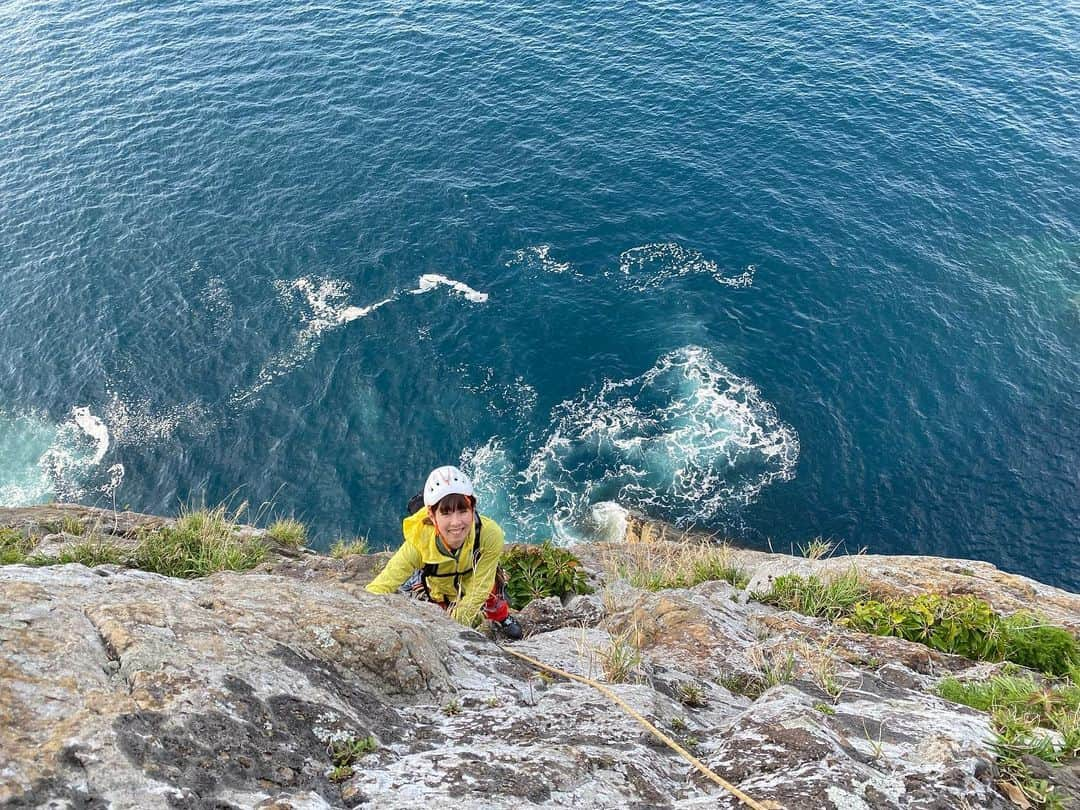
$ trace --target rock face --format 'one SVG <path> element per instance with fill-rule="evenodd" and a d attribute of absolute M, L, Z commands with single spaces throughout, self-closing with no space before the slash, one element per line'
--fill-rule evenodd
<path fill-rule="evenodd" d="M 740 803 L 693 768 L 605 695 L 583 683 L 545 675 L 510 651 L 605 683 L 627 704 L 752 798 L 773 808 L 1004 808 L 1012 806 L 995 788 L 992 736 L 986 715 L 932 696 L 932 687 L 943 674 L 986 671 L 990 668 L 898 640 L 866 636 L 746 600 L 745 594 L 720 581 L 652 594 L 612 580 L 601 594 L 536 601 L 520 613 L 528 638 L 507 647 L 454 623 L 434 606 L 365 593 L 375 556 L 344 562 L 314 555 L 277 556 L 256 570 L 184 581 L 114 566 L 0 566 L 0 808 L 390 808 L 736 808 Z M 936 583 L 954 566 L 969 589 L 1003 607 L 1013 598 L 1075 628 L 1080 620 L 1080 598 L 979 564 L 938 560 Z M 910 589 L 921 575 L 902 558 L 865 557 L 856 563 L 883 588 Z M 810 561 L 748 552 L 744 566 L 760 581 Z M 335 771 L 334 750 L 373 736 L 376 748 Z M 0 511 L 0 525 L 28 526 L 26 515 Z M 594 561 L 602 548 L 577 549 Z M 842 560 L 809 564 L 825 571 Z"/>

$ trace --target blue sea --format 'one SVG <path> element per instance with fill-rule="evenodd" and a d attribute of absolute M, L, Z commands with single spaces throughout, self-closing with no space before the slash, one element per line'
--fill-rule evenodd
<path fill-rule="evenodd" d="M 226 502 L 264 520 L 291 514 L 309 524 L 315 546 L 362 534 L 376 547 L 396 545 L 405 504 L 434 465 L 459 463 L 476 478 L 482 510 L 503 524 L 511 541 L 617 539 L 628 509 L 782 552 L 821 536 L 847 550 L 972 558 L 1080 591 L 1080 15 L 1077 4 L 877 0 L 862 2 L 330 2 L 0 2 L 0 505 L 69 501 L 172 514 L 183 505 Z"/>

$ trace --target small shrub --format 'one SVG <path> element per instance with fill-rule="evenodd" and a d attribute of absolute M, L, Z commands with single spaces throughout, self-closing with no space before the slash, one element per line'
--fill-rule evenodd
<path fill-rule="evenodd" d="M 336 766 L 331 769 L 329 776 L 331 782 L 342 782 L 348 780 L 353 774 L 353 768 L 350 766 Z"/>
<path fill-rule="evenodd" d="M 33 546 L 33 542 L 19 531 L 11 528 L 0 528 L 0 565 L 16 564 L 25 562 L 27 555 Z"/>
<path fill-rule="evenodd" d="M 368 544 L 366 538 L 361 537 L 357 537 L 352 539 L 339 538 L 331 547 L 329 552 L 330 556 L 336 559 L 346 559 L 350 557 L 366 555 L 368 552 Z"/>
<path fill-rule="evenodd" d="M 298 549 L 305 547 L 307 540 L 307 528 L 303 523 L 291 518 L 277 520 L 267 528 L 267 535 L 282 546 Z"/>
<path fill-rule="evenodd" d="M 1037 671 L 1056 676 L 1065 676 L 1080 665 L 1080 645 L 1074 635 L 1064 628 L 1043 623 L 1034 615 L 1027 613 L 1019 613 L 1001 620 L 1004 639 L 1004 657 L 1008 660 Z"/>
<path fill-rule="evenodd" d="M 671 719 L 670 725 L 672 730 L 678 732 L 684 732 L 688 729 L 686 721 L 682 718 L 676 716 Z"/>
<path fill-rule="evenodd" d="M 461 714 L 462 710 L 462 706 L 460 702 L 457 698 L 453 698 L 443 706 L 443 713 L 448 716 L 456 716 Z"/>
<path fill-rule="evenodd" d="M 238 536 L 234 522 L 227 513 L 223 505 L 212 510 L 202 509 L 182 514 L 174 526 L 143 533 L 132 560 L 134 567 L 169 576 L 184 578 L 197 578 L 222 570 L 240 571 L 252 568 L 264 559 L 267 552 L 266 546 L 256 538 Z"/>
<path fill-rule="evenodd" d="M 825 583 L 815 575 L 804 578 L 795 574 L 782 575 L 774 580 L 769 592 L 754 592 L 750 597 L 767 604 L 771 604 L 786 610 L 793 610 L 807 615 L 818 616 L 834 621 L 848 614 L 856 604 L 869 597 L 869 590 L 863 585 L 856 569 L 852 566 L 846 573 Z"/>
<path fill-rule="evenodd" d="M 563 597 L 569 594 L 591 593 L 585 572 L 577 558 L 565 549 L 554 546 L 549 540 L 538 546 L 516 546 L 502 555 L 501 564 L 509 577 L 506 590 L 512 608 L 519 610 L 535 599 L 553 596 Z"/>

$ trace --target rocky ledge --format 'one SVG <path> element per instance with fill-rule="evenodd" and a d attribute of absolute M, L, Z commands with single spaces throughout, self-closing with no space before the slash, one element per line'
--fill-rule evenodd
<path fill-rule="evenodd" d="M 620 556 L 666 545 L 663 528 L 634 522 L 626 544 L 574 548 L 597 588 L 594 594 L 536 600 L 519 613 L 527 638 L 508 646 L 455 624 L 431 606 L 362 590 L 384 554 L 337 559 L 282 548 L 253 570 L 184 580 L 111 565 L 1 566 L 0 571 L 0 808 L 417 808 L 733 808 L 742 806 L 605 695 L 587 684 L 551 675 L 511 654 L 510 649 L 563 670 L 596 679 L 715 772 L 767 808 L 1008 808 L 1025 799 L 1000 787 L 989 715 L 935 696 L 942 676 L 985 677 L 1001 666 L 938 653 L 917 643 L 868 635 L 747 599 L 747 593 L 790 571 L 827 577 L 853 566 L 879 591 L 976 594 L 1002 613 L 1035 608 L 1052 622 L 1080 630 L 1080 597 L 973 561 L 870 556 L 814 560 L 746 551 L 732 552 L 752 582 L 743 590 L 721 581 L 650 593 L 612 575 Z M 59 530 L 67 518 L 92 521 L 121 544 L 164 519 L 57 506 L 0 511 L 0 523 L 28 533 L 55 528 L 38 546 L 54 554 L 72 539 Z M 1064 801 L 1079 794 L 1076 774 L 1065 765 L 1050 776 Z"/>

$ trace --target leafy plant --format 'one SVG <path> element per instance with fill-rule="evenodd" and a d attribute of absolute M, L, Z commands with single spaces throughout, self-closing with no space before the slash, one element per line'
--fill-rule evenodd
<path fill-rule="evenodd" d="M 328 746 L 327 751 L 334 765 L 329 775 L 331 781 L 339 782 L 350 778 L 354 773 L 353 767 L 358 760 L 365 755 L 378 750 L 378 744 L 374 736 L 370 735 L 362 738 L 352 738 L 333 740 Z"/>
<path fill-rule="evenodd" d="M 276 520 L 267 528 L 267 535 L 276 542 L 287 547 L 299 549 L 305 547 L 307 540 L 307 529 L 304 523 L 291 518 Z"/>
<path fill-rule="evenodd" d="M 457 698 L 453 698 L 443 706 L 443 713 L 448 716 L 456 716 L 462 713 L 462 704 Z"/>
<path fill-rule="evenodd" d="M 1018 613 L 1001 620 L 1004 637 L 1004 657 L 1008 660 L 1037 671 L 1057 676 L 1067 675 L 1080 666 L 1080 644 L 1075 636 L 1066 629 L 1041 622 L 1037 616 L 1029 613 Z"/>
<path fill-rule="evenodd" d="M 540 545 L 526 546 L 516 546 L 502 556 L 501 563 L 509 578 L 506 589 L 512 608 L 518 611 L 534 599 L 571 594 L 591 593 L 585 572 L 579 560 L 568 550 L 555 546 L 549 540 Z"/>

